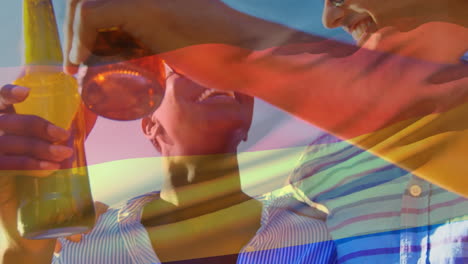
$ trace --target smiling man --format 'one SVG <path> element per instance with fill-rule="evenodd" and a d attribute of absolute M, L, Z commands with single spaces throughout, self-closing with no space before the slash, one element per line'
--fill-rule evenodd
<path fill-rule="evenodd" d="M 238 144 L 246 139 L 252 120 L 254 98 L 235 92 L 226 92 L 204 87 L 164 65 L 165 72 L 164 95 L 161 105 L 152 113 L 142 119 L 142 131 L 163 157 L 164 172 L 162 189 L 135 197 L 123 204 L 110 208 L 105 204 L 97 203 L 98 219 L 93 230 L 87 233 L 54 240 L 31 241 L 20 238 L 16 229 L 16 221 L 11 221 L 16 214 L 15 197 L 12 191 L 14 176 L 0 174 L 2 199 L 0 206 L 0 217 L 9 237 L 2 263 L 85 263 L 93 264 L 166 263 L 274 263 L 336 263 L 336 253 L 334 243 L 330 238 L 324 222 L 325 214 L 293 199 L 291 195 L 278 199 L 264 199 L 265 207 L 259 201 L 248 196 L 241 189 L 237 151 Z M 53 165 L 62 158 L 52 155 L 37 146 L 49 146 L 55 141 L 40 133 L 49 123 L 42 119 L 10 113 L 0 117 L 0 128 L 14 138 L 7 154 L 0 148 L 0 164 L 16 170 L 33 169 L 24 163 L 12 164 L 7 162 L 18 157 L 34 161 L 29 166 L 43 162 Z M 8 85 L 0 90 L 3 109 L 28 97 L 28 88 Z M 31 131 L 28 137 L 21 137 L 26 132 L 16 127 L 29 127 Z M 31 144 L 25 149 L 24 141 L 42 144 Z M 66 132 L 60 129 L 60 136 L 67 137 Z M 31 120 L 35 120 L 35 127 L 30 128 Z"/>

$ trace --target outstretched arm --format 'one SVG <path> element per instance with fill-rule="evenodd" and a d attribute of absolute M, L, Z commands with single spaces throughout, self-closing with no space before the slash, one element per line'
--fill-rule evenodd
<path fill-rule="evenodd" d="M 354 47 L 309 35 L 283 26 L 246 15 L 228 7 L 220 1 L 194 0 L 140 0 L 136 1 L 120 0 L 101 0 L 78 3 L 71 0 L 68 20 L 66 65 L 69 72 L 75 72 L 74 66 L 86 60 L 99 29 L 118 27 L 137 38 L 154 52 L 163 57 L 171 66 L 205 86 L 242 92 L 258 97 L 334 134 L 397 164 L 420 176 L 454 191 L 468 195 L 462 187 L 465 180 L 459 176 L 468 173 L 468 166 L 453 156 L 466 156 L 463 146 L 467 135 L 460 121 L 466 119 L 465 103 L 468 99 L 468 82 L 466 66 L 457 67 L 455 76 L 436 81 L 447 65 L 453 63 L 463 54 L 467 38 L 467 29 L 456 25 L 443 25 L 443 31 L 450 34 L 437 37 L 445 43 L 424 42 L 424 37 L 432 34 L 432 23 L 415 31 L 389 38 L 375 51 L 364 49 L 356 51 Z"/>

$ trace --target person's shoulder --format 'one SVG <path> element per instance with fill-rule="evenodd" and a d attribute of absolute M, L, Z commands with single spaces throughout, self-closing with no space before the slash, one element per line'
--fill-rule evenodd
<path fill-rule="evenodd" d="M 255 241 L 259 250 L 263 250 L 275 248 L 292 248 L 297 245 L 305 245 L 313 247 L 319 243 L 331 240 L 325 221 L 327 213 L 298 200 L 292 193 L 282 190 L 274 194 L 264 196 L 264 202 L 265 204 L 262 219 L 262 227 L 257 234 Z"/>
<path fill-rule="evenodd" d="M 151 191 L 153 192 L 149 192 L 128 198 L 125 198 L 117 202 L 113 203 L 112 204 L 109 208 L 111 210 L 120 210 L 124 208 L 125 207 L 133 206 L 144 203 L 148 203 L 147 202 L 158 198 L 160 193 L 159 191 Z"/>
<path fill-rule="evenodd" d="M 159 198 L 160 191 L 153 191 L 136 196 L 129 199 L 126 199 L 111 206 L 110 210 L 111 210 L 115 213 L 117 217 L 117 221 L 123 223 L 131 223 L 140 221 L 140 216 L 145 205 Z"/>
<path fill-rule="evenodd" d="M 103 221 L 102 220 L 109 211 L 110 213 L 109 207 L 108 205 L 102 202 L 96 201 L 94 203 L 95 215 L 96 219 L 95 226 L 91 229 L 84 233 L 71 235 L 69 236 L 57 239 L 55 246 L 54 253 L 54 258 L 58 258 L 61 255 L 64 242 L 65 243 L 73 243 L 70 245 L 82 243 L 83 238 L 96 230 L 96 226 L 101 225 Z"/>
<path fill-rule="evenodd" d="M 265 205 L 264 207 L 265 215 L 269 216 L 270 219 L 276 215 L 280 215 L 284 216 L 287 215 L 296 217 L 303 218 L 303 221 L 307 221 L 308 218 L 311 221 L 320 220 L 318 221 L 323 221 L 326 219 L 328 212 L 325 207 L 310 201 L 304 201 L 299 195 L 295 189 L 292 185 L 287 185 L 279 189 L 264 195 L 259 200 Z"/>
<path fill-rule="evenodd" d="M 380 34 L 375 34 L 379 39 L 375 47 L 371 47 L 367 44 L 364 47 L 392 54 L 415 59 L 422 61 L 428 61 L 438 63 L 449 64 L 458 63 L 460 58 L 460 53 L 467 49 L 468 33 L 468 29 L 462 26 L 452 23 L 437 21 L 430 21 L 408 31 L 402 32 L 395 29 L 382 29 Z"/>
<path fill-rule="evenodd" d="M 304 218 L 306 222 L 308 218 L 311 222 L 317 220 L 324 221 L 327 216 L 327 212 L 318 206 L 312 206 L 303 202 L 299 200 L 292 194 L 277 198 L 275 200 L 271 201 L 267 209 L 270 211 L 270 215 L 273 212 L 277 212 L 281 214 L 287 213 L 287 214 L 296 216 L 302 218 Z"/>
<path fill-rule="evenodd" d="M 305 151 L 303 156 L 312 155 L 310 154 L 318 155 L 322 153 L 327 153 L 331 151 L 341 150 L 343 148 L 349 146 L 349 143 L 348 143 L 337 137 L 331 134 L 327 133 L 323 133 L 310 143 L 307 147 Z"/>

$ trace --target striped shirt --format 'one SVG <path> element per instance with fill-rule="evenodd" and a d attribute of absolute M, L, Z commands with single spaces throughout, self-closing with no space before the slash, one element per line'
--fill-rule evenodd
<path fill-rule="evenodd" d="M 309 206 L 294 199 L 289 193 L 274 200 L 264 199 L 264 207 L 261 220 L 261 227 L 253 238 L 242 250 L 237 259 L 237 263 L 242 264 L 267 263 L 301 264 L 318 263 L 336 263 L 336 248 L 331 240 L 323 220 L 323 214 L 316 210 L 311 210 Z M 160 262 L 152 247 L 147 231 L 141 223 L 142 210 L 144 205 L 158 197 L 158 193 L 154 192 L 138 196 L 115 208 L 111 208 L 99 217 L 95 227 L 91 232 L 83 236 L 80 242 L 75 242 L 61 237 L 58 241 L 62 247 L 54 255 L 52 264 L 76 264 L 80 263 L 93 264 L 151 264 Z M 172 263 L 222 263 L 222 256 L 218 259 L 214 258 L 199 260 L 171 262 Z"/>
<path fill-rule="evenodd" d="M 329 212 L 326 222 L 329 231 L 336 244 L 339 263 L 468 263 L 468 200 L 431 184 L 357 147 L 329 135 L 323 135 L 309 145 L 298 166 L 290 176 L 290 181 L 303 201 L 307 203 L 321 203 Z"/>

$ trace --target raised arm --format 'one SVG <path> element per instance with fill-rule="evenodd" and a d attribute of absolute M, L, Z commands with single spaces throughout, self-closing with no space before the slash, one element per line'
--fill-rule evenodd
<path fill-rule="evenodd" d="M 357 50 L 351 46 L 317 37 L 240 13 L 218 1 L 170 0 L 140 0 L 136 1 L 120 0 L 102 0 L 79 3 L 72 1 L 69 11 L 66 65 L 69 72 L 77 70 L 73 67 L 86 60 L 99 29 L 118 27 L 139 39 L 154 52 L 158 53 L 176 69 L 208 87 L 238 91 L 258 97 L 338 136 L 379 155 L 416 174 L 451 190 L 468 195 L 468 191 L 462 187 L 465 180 L 458 176 L 468 174 L 468 167 L 452 156 L 466 156 L 464 150 L 465 127 L 460 125 L 460 120 L 467 119 L 464 107 L 468 97 L 468 79 L 466 75 L 466 66 L 455 64 L 466 48 L 464 44 L 468 40 L 466 28 L 456 25 L 442 26 L 442 32 L 448 30 L 449 34 L 437 37 L 453 46 L 439 43 L 424 42 L 427 35 L 432 33 L 431 24 L 411 32 L 390 37 L 377 51 L 363 49 Z M 454 71 L 448 71 L 446 78 L 440 78 L 449 66 L 455 66 Z"/>

